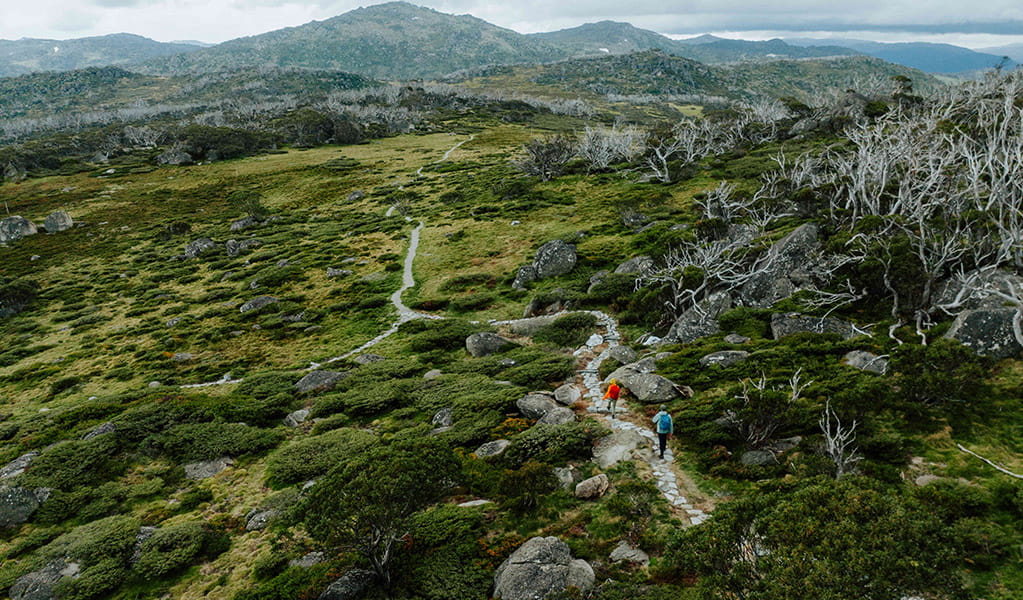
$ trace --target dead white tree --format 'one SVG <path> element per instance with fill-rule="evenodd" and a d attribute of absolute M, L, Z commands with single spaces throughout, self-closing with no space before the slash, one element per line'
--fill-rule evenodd
<path fill-rule="evenodd" d="M 857 462 L 862 460 L 855 443 L 855 433 L 858 423 L 854 420 L 850 426 L 843 425 L 838 415 L 830 406 L 830 401 L 828 401 L 818 423 L 824 436 L 824 453 L 835 463 L 835 478 L 839 479 L 844 475 L 851 472 Z"/>

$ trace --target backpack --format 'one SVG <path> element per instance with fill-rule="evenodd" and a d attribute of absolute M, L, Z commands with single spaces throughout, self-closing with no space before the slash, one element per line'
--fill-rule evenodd
<path fill-rule="evenodd" d="M 659 432 L 667 432 L 671 430 L 671 416 L 667 413 L 665 413 L 660 416 L 658 423 L 658 428 Z"/>

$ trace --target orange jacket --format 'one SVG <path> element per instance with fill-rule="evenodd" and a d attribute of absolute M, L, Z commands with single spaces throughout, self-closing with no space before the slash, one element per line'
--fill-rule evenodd
<path fill-rule="evenodd" d="M 616 401 L 619 399 L 621 388 L 616 384 L 611 384 L 608 388 L 603 398 L 604 400 L 609 398 Z"/>

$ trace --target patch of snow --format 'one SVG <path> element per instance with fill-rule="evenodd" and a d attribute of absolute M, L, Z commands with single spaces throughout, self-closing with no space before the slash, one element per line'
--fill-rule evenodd
<path fill-rule="evenodd" d="M 610 50 L 607 48 L 599 48 L 600 51 L 604 53 L 610 53 Z"/>

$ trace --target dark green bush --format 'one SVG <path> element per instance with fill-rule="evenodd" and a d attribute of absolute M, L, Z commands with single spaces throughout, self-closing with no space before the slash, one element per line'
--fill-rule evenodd
<path fill-rule="evenodd" d="M 80 486 L 97 484 L 115 476 L 124 469 L 124 465 L 115 460 L 115 455 L 121 449 L 116 435 L 102 435 L 89 440 L 76 440 L 61 443 L 45 450 L 34 460 L 31 470 L 23 476 L 23 484 L 28 486 L 52 488 L 69 492 Z"/>
<path fill-rule="evenodd" d="M 402 573 L 398 585 L 411 597 L 433 600 L 486 600 L 493 575 L 484 564 L 484 550 L 479 541 L 487 532 L 485 515 L 480 509 L 464 508 L 449 504 L 443 504 L 415 514 L 410 529 L 411 548 L 402 557 L 398 572 Z"/>
<path fill-rule="evenodd" d="M 210 460 L 224 456 L 235 457 L 262 452 L 278 445 L 284 436 L 280 431 L 265 430 L 238 423 L 214 423 L 191 423 L 174 426 L 164 433 L 152 435 L 143 442 L 143 449 L 165 454 L 175 459 L 185 461 L 197 461 Z"/>
<path fill-rule="evenodd" d="M 148 579 L 163 578 L 193 563 L 202 552 L 211 534 L 207 530 L 201 522 L 186 522 L 159 528 L 142 544 L 140 558 L 133 568 L 137 573 Z"/>
<path fill-rule="evenodd" d="M 533 337 L 533 342 L 541 344 L 550 344 L 555 346 L 575 348 L 583 344 L 595 331 L 597 320 L 592 314 L 584 313 L 571 313 L 555 319 L 551 324 L 540 329 Z"/>
<path fill-rule="evenodd" d="M 532 389 L 543 389 L 554 383 L 563 381 L 575 374 L 575 362 L 573 357 L 550 354 L 546 354 L 527 363 L 509 369 L 504 373 L 508 379 L 517 385 Z"/>
<path fill-rule="evenodd" d="M 504 498 L 504 504 L 517 514 L 521 514 L 535 509 L 547 495 L 558 489 L 559 483 L 550 465 L 539 462 L 531 459 L 526 461 L 519 469 L 509 469 L 504 471 L 498 485 L 499 492 Z"/>
<path fill-rule="evenodd" d="M 589 420 L 581 422 L 577 422 L 560 425 L 536 425 L 514 437 L 504 454 L 505 459 L 512 465 L 522 465 L 529 459 L 553 465 L 559 465 L 574 459 L 584 459 L 591 455 L 594 441 L 607 432 L 596 421 Z"/>
<path fill-rule="evenodd" d="M 464 348 L 465 340 L 469 335 L 481 331 L 488 330 L 484 326 L 473 324 L 466 321 L 454 319 L 438 320 L 429 320 L 421 319 L 408 322 L 402 326 L 402 331 L 411 335 L 407 346 L 414 352 L 427 352 L 438 349 L 449 350 Z"/>
<path fill-rule="evenodd" d="M 320 476 L 378 443 L 376 437 L 371 433 L 361 430 L 345 428 L 335 430 L 319 435 L 298 440 L 279 449 L 267 458 L 267 477 L 269 485 L 280 486 L 306 481 Z"/>

